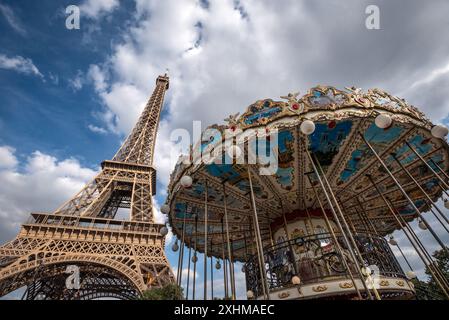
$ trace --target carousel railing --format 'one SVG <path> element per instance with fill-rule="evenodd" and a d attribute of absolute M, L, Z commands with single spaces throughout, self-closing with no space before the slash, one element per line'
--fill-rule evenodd
<path fill-rule="evenodd" d="M 349 274 L 345 267 L 342 257 L 331 235 L 326 233 L 310 236 L 300 237 L 279 243 L 273 246 L 264 248 L 265 270 L 270 291 L 293 286 L 291 277 L 298 275 L 301 280 L 301 284 L 315 283 L 333 278 L 349 278 Z M 378 268 L 371 268 L 380 275 L 389 277 L 406 278 L 404 273 L 385 239 L 376 235 L 357 233 L 354 238 L 364 262 L 366 266 L 374 266 Z M 251 255 L 245 264 L 245 270 L 247 289 L 253 291 L 257 297 L 262 295 L 261 275 L 257 255 Z M 358 264 L 353 262 L 341 235 L 336 234 L 336 238 L 346 261 L 354 277 L 358 278 L 357 268 L 361 268 Z"/>

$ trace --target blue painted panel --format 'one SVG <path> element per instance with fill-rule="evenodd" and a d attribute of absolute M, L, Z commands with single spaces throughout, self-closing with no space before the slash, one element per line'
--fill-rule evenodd
<path fill-rule="evenodd" d="M 331 121 L 327 123 L 320 123 L 316 124 L 315 132 L 309 136 L 310 149 L 318 159 L 322 166 L 328 166 L 332 163 L 334 156 L 338 153 L 342 143 L 349 134 L 353 124 L 351 120 L 339 122 Z"/>
<path fill-rule="evenodd" d="M 386 130 L 378 128 L 373 122 L 368 128 L 364 134 L 365 137 L 376 151 L 376 152 L 380 152 L 392 144 L 403 132 L 405 128 L 396 124 Z M 340 180 L 345 182 L 369 161 L 372 156 L 374 156 L 366 144 L 362 144 L 358 149 L 354 150 L 349 161 L 340 175 Z M 391 159 L 389 163 L 387 160 L 387 164 L 391 163 Z"/>

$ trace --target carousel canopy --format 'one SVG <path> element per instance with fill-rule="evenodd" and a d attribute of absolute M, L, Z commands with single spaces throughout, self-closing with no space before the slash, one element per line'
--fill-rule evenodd
<path fill-rule="evenodd" d="M 400 215 L 407 221 L 415 219 L 417 214 L 364 141 L 364 137 L 380 156 L 421 212 L 429 210 L 428 200 L 397 162 L 402 164 L 435 201 L 443 194 L 438 180 L 406 143 L 416 150 L 435 171 L 448 169 L 448 145 L 442 138 L 446 132 L 442 127 L 436 127 L 416 108 L 403 100 L 378 89 L 372 89 L 365 92 L 356 88 L 341 90 L 326 86 L 317 86 L 301 97 L 296 93 L 281 98 L 286 101 L 260 100 L 249 106 L 244 114 L 229 116 L 227 125 L 214 125 L 204 132 L 201 140 L 192 148 L 201 152 L 180 159 L 172 175 L 168 190 L 169 221 L 177 237 L 181 238 L 183 226 L 185 220 L 185 244 L 203 252 L 205 237 L 205 207 L 207 201 L 208 255 L 222 257 L 226 230 L 222 223 L 226 205 L 233 256 L 237 260 L 245 260 L 248 246 L 254 244 L 253 219 L 254 213 L 251 200 L 248 171 L 251 175 L 262 241 L 264 246 L 271 244 L 271 234 L 281 226 L 284 218 L 291 222 L 306 215 L 318 216 L 323 215 L 313 189 L 316 190 L 327 212 L 329 208 L 307 155 L 306 150 L 318 161 L 342 207 L 344 214 L 350 219 L 357 230 L 365 230 L 360 211 L 370 220 L 379 234 L 384 235 L 389 234 L 399 227 L 391 213 L 370 180 L 371 178 Z M 266 151 L 274 151 L 277 156 L 277 170 L 271 175 L 261 174 L 259 165 L 222 161 L 229 156 L 229 151 L 214 157 L 207 163 L 195 161 L 202 153 L 210 152 L 223 144 L 228 131 L 249 136 L 247 144 L 240 146 L 246 158 L 251 150 L 258 154 L 257 144 L 251 142 L 255 136 L 270 136 L 276 131 L 276 143 L 268 142 Z M 192 178 L 191 186 L 188 180 L 185 176 Z"/>

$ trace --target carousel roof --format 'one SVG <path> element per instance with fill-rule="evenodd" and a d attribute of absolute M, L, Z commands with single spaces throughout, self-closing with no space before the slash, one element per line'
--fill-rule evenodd
<path fill-rule="evenodd" d="M 250 130 L 257 135 L 268 135 L 277 129 L 278 135 L 278 171 L 272 175 L 260 175 L 256 166 L 250 165 L 256 204 L 264 246 L 270 244 L 270 230 L 276 229 L 285 213 L 288 221 L 303 216 L 306 208 L 309 213 L 319 215 L 319 207 L 310 180 L 326 204 L 315 175 L 311 173 L 313 169 L 305 152 L 306 148 L 317 158 L 343 208 L 344 214 L 350 216 L 356 229 L 362 230 L 363 226 L 358 214 L 362 209 L 373 223 L 380 234 L 387 235 L 399 227 L 383 201 L 368 179 L 368 174 L 372 177 L 384 195 L 389 198 L 397 210 L 408 222 L 416 218 L 416 213 L 361 138 L 361 133 L 382 158 L 422 213 L 430 209 L 423 194 L 394 160 L 392 153 L 406 167 L 435 201 L 441 196 L 442 192 L 434 175 L 406 145 L 405 140 L 437 170 L 431 159 L 444 170 L 449 169 L 447 144 L 445 140 L 433 137 L 431 133 L 432 123 L 415 107 L 403 100 L 378 89 L 371 89 L 366 92 L 353 87 L 342 90 L 327 86 L 317 86 L 301 97 L 295 93 L 281 98 L 286 101 L 260 100 L 249 106 L 244 114 L 229 116 L 227 125 L 214 125 L 204 132 L 202 138 L 193 149 L 198 148 L 203 152 L 209 152 L 223 143 L 224 133 L 230 130 L 244 134 Z M 247 164 L 200 163 L 193 154 L 190 158 L 192 164 L 185 163 L 186 158 L 181 158 L 172 174 L 168 189 L 169 221 L 175 234 L 180 238 L 185 217 L 185 243 L 200 251 L 204 251 L 204 229 L 205 185 L 207 180 L 208 230 L 208 254 L 221 257 L 223 240 L 221 221 L 224 213 L 223 183 L 225 185 L 230 237 L 232 241 L 234 259 L 245 260 L 245 244 L 254 242 L 250 237 L 252 211 Z M 374 123 L 378 114 L 388 114 L 393 121 L 387 129 L 381 129 Z M 300 126 L 307 118 L 315 123 L 315 131 L 308 136 L 301 133 Z M 181 178 L 186 175 L 191 176 L 194 181 L 190 188 L 181 187 Z M 195 237 L 195 214 L 198 218 L 197 233 Z M 251 146 L 244 149 L 246 154 Z"/>

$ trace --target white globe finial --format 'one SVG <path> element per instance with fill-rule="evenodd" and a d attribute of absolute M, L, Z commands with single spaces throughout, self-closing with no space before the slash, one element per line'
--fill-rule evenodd
<path fill-rule="evenodd" d="M 396 240 L 395 240 L 393 236 L 391 236 L 389 240 L 390 245 L 395 246 L 398 244 Z"/>
<path fill-rule="evenodd" d="M 411 271 L 407 271 L 406 274 L 407 278 L 411 280 L 411 279 L 415 279 L 416 277 L 416 276 L 415 272 L 414 272 L 410 270 Z"/>
<path fill-rule="evenodd" d="M 449 200 L 448 199 L 444 199 L 444 205 L 446 209 L 449 209 Z"/>
<path fill-rule="evenodd" d="M 253 299 L 254 298 L 254 294 L 253 291 L 249 290 L 247 292 L 247 298 L 249 299 Z"/>
<path fill-rule="evenodd" d="M 419 228 L 423 230 L 427 230 L 427 226 L 424 222 L 423 220 L 420 220 L 418 224 Z"/>
<path fill-rule="evenodd" d="M 170 210 L 170 209 L 169 205 L 165 204 L 161 206 L 161 212 L 166 215 L 169 214 Z"/>
<path fill-rule="evenodd" d="M 190 188 L 192 185 L 193 181 L 191 177 L 187 175 L 186 175 L 181 178 L 181 185 L 185 188 Z"/>
<path fill-rule="evenodd" d="M 361 270 L 363 275 L 365 276 L 369 276 L 372 274 L 372 270 L 369 267 L 365 266 L 367 267 L 363 267 Z"/>
<path fill-rule="evenodd" d="M 160 229 L 160 233 L 163 237 L 167 235 L 168 233 L 168 228 L 165 226 Z"/>
<path fill-rule="evenodd" d="M 231 145 L 227 150 L 227 153 L 230 158 L 233 159 L 239 159 L 241 157 L 242 153 L 242 151 L 240 147 L 235 145 Z"/>
<path fill-rule="evenodd" d="M 312 134 L 315 130 L 315 125 L 313 121 L 309 120 L 306 120 L 302 122 L 300 126 L 300 129 L 303 134 L 308 135 Z"/>
<path fill-rule="evenodd" d="M 299 276 L 293 276 L 291 280 L 292 284 L 296 285 L 300 285 L 301 281 Z"/>
<path fill-rule="evenodd" d="M 375 118 L 375 122 L 376 126 L 382 129 L 385 129 L 391 126 L 392 122 L 392 120 L 390 116 L 386 114 L 380 114 Z"/>
<path fill-rule="evenodd" d="M 442 125 L 435 125 L 431 130 L 431 134 L 436 138 L 442 139 L 446 136 L 447 136 L 449 132 L 448 128 Z"/>

